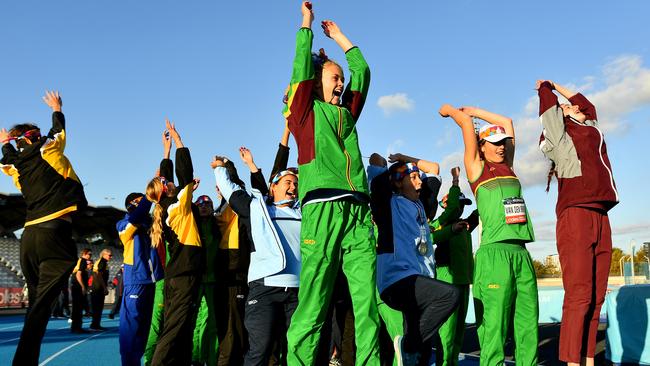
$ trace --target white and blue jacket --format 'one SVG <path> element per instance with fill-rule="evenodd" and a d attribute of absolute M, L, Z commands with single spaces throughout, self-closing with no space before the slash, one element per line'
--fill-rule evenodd
<path fill-rule="evenodd" d="M 264 280 L 264 285 L 278 287 L 298 287 L 300 271 L 300 228 L 301 212 L 298 202 L 288 209 L 291 214 L 282 219 L 295 221 L 298 225 L 291 225 L 296 232 L 283 232 L 279 230 L 280 226 L 275 222 L 277 218 L 275 212 L 279 210 L 274 207 L 270 211 L 265 198 L 259 190 L 253 189 L 250 195 L 238 185 L 232 182 L 228 176 L 226 168 L 217 166 L 214 171 L 217 185 L 223 196 L 241 220 L 249 235 L 252 243 L 250 262 L 248 274 L 248 282 Z"/>

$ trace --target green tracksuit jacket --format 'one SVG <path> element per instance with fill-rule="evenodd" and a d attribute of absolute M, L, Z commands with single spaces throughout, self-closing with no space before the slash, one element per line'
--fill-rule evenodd
<path fill-rule="evenodd" d="M 368 195 L 368 186 L 359 146 L 356 125 L 368 93 L 370 78 L 369 68 L 359 48 L 353 47 L 345 53 L 350 71 L 350 80 L 342 97 L 344 103 L 340 107 L 314 98 L 315 71 L 311 56 L 313 34 L 310 28 L 301 28 L 297 33 L 296 53 L 287 104 L 284 112 L 290 131 L 296 139 L 298 150 L 298 160 L 300 175 L 300 201 L 305 204 L 305 195 L 316 189 L 326 189 L 358 192 Z"/>

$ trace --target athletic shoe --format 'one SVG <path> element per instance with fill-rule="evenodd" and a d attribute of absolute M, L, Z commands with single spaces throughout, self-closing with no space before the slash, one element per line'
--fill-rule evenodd
<path fill-rule="evenodd" d="M 336 357 L 332 357 L 329 362 L 329 366 L 343 366 L 342 360 L 340 358 Z"/>
<path fill-rule="evenodd" d="M 113 314 L 109 314 L 108 317 L 110 319 L 114 319 L 115 316 Z"/>
<path fill-rule="evenodd" d="M 94 331 L 104 331 L 108 329 L 106 328 L 101 326 L 95 327 L 91 326 L 90 325 L 89 330 Z"/>
<path fill-rule="evenodd" d="M 72 323 L 72 319 L 69 318 L 68 321 L 68 323 L 72 324 L 70 323 Z"/>
<path fill-rule="evenodd" d="M 395 356 L 397 359 L 398 366 L 417 366 L 420 357 L 420 353 L 410 353 L 404 352 L 402 348 L 403 346 L 403 336 L 399 335 L 394 338 L 393 344 L 395 352 Z"/>
<path fill-rule="evenodd" d="M 80 334 L 85 334 L 90 332 L 88 331 L 80 328 L 78 329 L 70 329 L 71 333 Z"/>

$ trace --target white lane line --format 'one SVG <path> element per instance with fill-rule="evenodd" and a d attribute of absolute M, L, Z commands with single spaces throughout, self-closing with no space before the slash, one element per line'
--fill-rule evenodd
<path fill-rule="evenodd" d="M 19 338 L 15 338 L 11 339 L 2 341 L 0 341 L 0 345 L 1 344 L 12 342 L 21 339 Z"/>
<path fill-rule="evenodd" d="M 24 325 L 22 324 L 18 325 L 17 325 L 1 328 L 0 327 L 0 331 L 1 331 L 14 328 L 21 327 Z"/>
<path fill-rule="evenodd" d="M 12 342 L 20 339 L 20 337 L 16 338 L 15 338 L 7 340 L 0 341 L 0 345 L 1 344 Z M 51 331 L 55 331 L 65 329 L 69 329 L 69 326 L 58 328 L 49 330 Z M 46 334 L 47 336 L 47 333 Z"/>
<path fill-rule="evenodd" d="M 39 366 L 43 366 L 48 364 L 51 361 L 63 353 L 70 349 L 91 339 L 110 332 L 113 330 L 107 330 L 109 331 L 104 331 L 77 342 L 63 349 L 49 357 L 39 364 Z"/>
<path fill-rule="evenodd" d="M 3 344 L 12 342 L 20 339 L 20 337 L 16 338 L 14 338 L 0 341 L 0 344 Z M 66 329 L 70 329 L 70 327 L 71 326 L 67 325 L 66 326 L 54 329 L 49 330 L 52 331 L 54 331 Z M 109 320 L 105 320 L 105 322 L 110 322 L 117 321 L 116 319 L 110 320 L 112 319 L 107 319 Z M 46 338 L 48 334 L 46 332 L 44 339 Z M 24 325 L 18 325 L 22 327 Z"/>

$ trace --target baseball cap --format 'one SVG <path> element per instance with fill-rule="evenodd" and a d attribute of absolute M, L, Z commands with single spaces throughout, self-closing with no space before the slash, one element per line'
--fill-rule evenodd
<path fill-rule="evenodd" d="M 508 135 L 503 127 L 496 125 L 488 124 L 490 125 L 483 126 L 479 131 L 479 140 L 485 140 L 492 143 L 495 143 L 507 138 L 511 138 L 513 137 Z"/>

